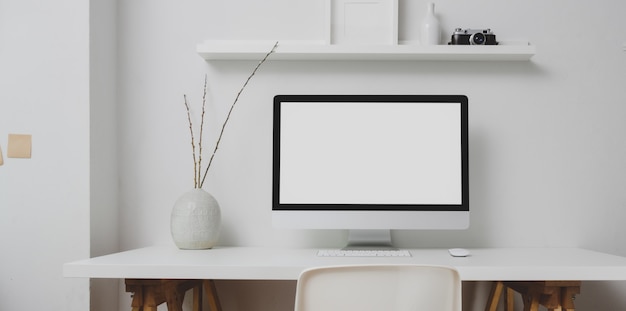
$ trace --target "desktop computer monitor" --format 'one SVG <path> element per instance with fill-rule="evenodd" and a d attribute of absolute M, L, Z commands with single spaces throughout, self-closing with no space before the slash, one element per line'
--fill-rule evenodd
<path fill-rule="evenodd" d="M 272 218 L 275 227 L 306 229 L 349 229 L 349 245 L 358 246 L 366 244 L 391 245 L 390 229 L 466 229 L 469 225 L 468 128 L 468 99 L 462 95 L 278 95 L 274 98 Z"/>

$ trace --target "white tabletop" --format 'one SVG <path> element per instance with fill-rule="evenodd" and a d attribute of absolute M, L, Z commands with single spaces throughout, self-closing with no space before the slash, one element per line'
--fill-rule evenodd
<path fill-rule="evenodd" d="M 375 258 L 316 257 L 317 249 L 232 247 L 220 247 L 208 250 L 180 250 L 174 247 L 158 247 L 154 246 L 64 264 L 63 271 L 65 277 L 107 278 L 191 279 L 268 280 L 296 280 L 303 269 L 319 266 L 362 264 L 423 264 L 452 266 L 456 268 L 464 281 L 496 280 L 522 281 L 527 280 L 626 280 L 626 258 L 577 248 L 510 248 L 470 249 L 471 255 L 467 257 L 451 257 L 446 249 L 410 249 L 412 257 L 390 258 Z"/>

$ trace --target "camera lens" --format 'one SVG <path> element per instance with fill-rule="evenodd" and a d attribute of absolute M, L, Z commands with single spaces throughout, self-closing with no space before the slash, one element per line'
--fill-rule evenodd
<path fill-rule="evenodd" d="M 485 35 L 482 33 L 475 33 L 470 36 L 470 44 L 473 45 L 484 45 L 485 43 Z"/>

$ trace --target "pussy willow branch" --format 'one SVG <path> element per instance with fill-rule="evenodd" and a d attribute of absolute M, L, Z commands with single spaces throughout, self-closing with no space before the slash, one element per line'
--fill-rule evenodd
<path fill-rule="evenodd" d="M 200 131 L 200 135 L 198 144 L 199 150 L 198 157 L 199 157 L 197 165 L 197 174 L 194 168 L 194 174 L 195 174 L 194 178 L 199 182 L 200 180 L 200 176 L 202 168 L 202 156 L 203 152 L 202 148 L 203 134 L 203 129 L 206 103 L 207 87 L 208 84 L 207 75 L 205 75 L 205 78 L 203 91 L 202 106 L 201 120 Z M 201 183 L 199 186 L 196 182 L 195 187 L 197 188 L 201 188 Z"/>
<path fill-rule="evenodd" d="M 253 71 L 249 76 L 239 91 L 235 99 L 230 108 L 226 118 L 223 124 L 212 154 L 203 176 L 198 187 L 202 188 L 203 185 L 210 167 L 216 153 L 219 147 L 224 131 L 232 113 L 233 109 L 238 101 L 239 98 L 245 88 L 251 79 L 255 74 L 260 67 L 275 50 L 278 45 L 277 41 L 272 48 L 258 64 Z"/>
<path fill-rule="evenodd" d="M 190 108 L 187 99 L 186 95 L 184 95 L 184 104 L 186 108 L 189 126 L 191 137 L 192 153 L 194 165 L 194 188 L 198 188 L 198 184 L 200 175 L 198 164 L 196 160 L 196 154 L 193 127 L 192 121 L 190 113 Z"/>

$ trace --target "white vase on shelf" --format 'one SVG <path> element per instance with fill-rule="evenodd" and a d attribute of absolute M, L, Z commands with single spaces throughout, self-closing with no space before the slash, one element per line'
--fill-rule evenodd
<path fill-rule="evenodd" d="M 440 33 L 441 33 L 439 20 L 435 14 L 434 3 L 430 2 L 432 3 L 428 3 L 427 9 L 427 13 L 422 21 L 421 28 L 421 43 L 424 45 L 438 45 L 440 42 Z"/>
<path fill-rule="evenodd" d="M 219 236 L 221 221 L 221 211 L 218 202 L 212 195 L 200 188 L 196 188 L 185 193 L 177 199 L 172 210 L 170 222 L 171 235 L 176 246 L 181 249 L 209 249 L 216 245 Z"/>

